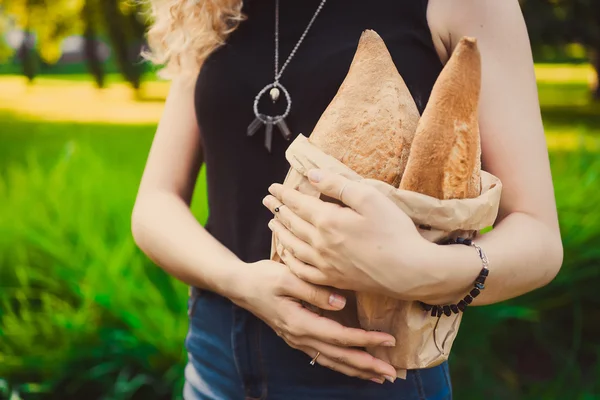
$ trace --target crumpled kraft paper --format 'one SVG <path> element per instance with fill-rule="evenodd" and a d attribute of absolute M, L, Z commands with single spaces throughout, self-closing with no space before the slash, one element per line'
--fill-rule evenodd
<path fill-rule="evenodd" d="M 461 237 L 474 237 L 478 231 L 492 225 L 496 219 L 500 201 L 502 186 L 498 178 L 484 171 L 481 172 L 482 192 L 479 197 L 471 199 L 441 200 L 414 192 L 398 189 L 381 181 L 363 178 L 336 159 L 326 154 L 308 141 L 307 137 L 299 135 L 285 152 L 291 167 L 282 185 L 319 198 L 319 193 L 306 177 L 308 170 L 316 168 L 340 174 L 353 181 L 359 181 L 374 187 L 389 198 L 413 220 L 422 236 L 432 242 L 439 242 L 448 238 Z M 431 317 L 416 301 L 403 301 L 382 297 L 376 312 L 363 308 L 361 302 L 362 294 L 356 294 L 359 300 L 354 302 L 354 293 L 343 291 L 347 298 L 347 306 L 341 311 L 330 311 L 310 308 L 349 327 L 361 327 L 367 330 L 380 330 L 396 336 L 396 346 L 392 348 L 368 348 L 370 354 L 391 364 L 397 369 L 398 377 L 405 378 L 407 370 L 433 367 L 447 360 L 453 343 L 459 329 L 462 313 L 440 318 Z M 271 259 L 280 263 L 282 249 L 275 236 L 272 238 Z"/>

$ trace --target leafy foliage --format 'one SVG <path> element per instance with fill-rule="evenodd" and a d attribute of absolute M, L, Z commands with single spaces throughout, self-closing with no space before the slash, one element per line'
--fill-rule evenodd
<path fill-rule="evenodd" d="M 0 290 L 0 397 L 13 399 L 142 399 L 147 400 L 179 398 L 185 356 L 183 342 L 186 332 L 186 288 L 155 266 L 134 246 L 130 233 L 129 220 L 137 186 L 155 126 L 150 125 L 84 124 L 27 120 L 0 113 Z M 528 400 L 597 399 L 600 395 L 600 306 L 597 294 L 600 277 L 600 213 L 596 205 L 599 201 L 600 158 L 596 149 L 571 151 L 552 150 L 551 157 L 566 262 L 557 278 L 549 286 L 502 304 L 472 308 L 466 315 L 450 361 L 456 398 L 463 400 Z M 562 84 L 550 83 L 539 84 L 547 132 L 557 136 L 580 133 L 600 143 L 599 107 L 587 104 L 584 78 Z M 201 223 L 205 222 L 207 209 L 203 175 L 194 196 L 193 211 Z M 562 68 L 552 67 L 555 74 L 570 77 Z M 545 70 L 539 75 L 550 76 L 552 71 Z"/>

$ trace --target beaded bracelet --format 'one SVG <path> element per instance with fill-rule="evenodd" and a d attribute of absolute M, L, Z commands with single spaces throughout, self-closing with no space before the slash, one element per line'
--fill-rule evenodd
<path fill-rule="evenodd" d="M 444 305 L 432 305 L 421 302 L 422 307 L 426 311 L 431 311 L 431 316 L 433 317 L 450 316 L 452 313 L 457 314 L 464 311 L 468 305 L 472 303 L 475 298 L 485 289 L 485 282 L 489 272 L 489 263 L 486 255 L 481 248 L 470 239 L 458 238 L 455 240 L 451 240 L 443 244 L 461 244 L 475 247 L 482 262 L 482 269 L 475 280 L 474 287 L 465 297 L 456 304 Z"/>

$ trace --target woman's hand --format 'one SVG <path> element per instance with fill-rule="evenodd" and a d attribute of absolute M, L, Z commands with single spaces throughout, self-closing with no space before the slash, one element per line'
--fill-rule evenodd
<path fill-rule="evenodd" d="M 309 173 L 310 182 L 323 194 L 344 203 L 349 207 L 344 207 L 309 196 L 279 184 L 272 185 L 269 190 L 272 195 L 265 198 L 263 203 L 276 215 L 269 225 L 279 240 L 283 260 L 298 277 L 314 284 L 366 292 L 375 292 L 408 299 L 426 298 L 421 291 L 431 279 L 437 279 L 432 271 L 428 272 L 423 261 L 424 255 L 431 251 L 433 245 L 422 238 L 410 218 L 386 197 L 374 188 L 363 183 L 351 181 L 341 175 L 314 170 Z"/>
<path fill-rule="evenodd" d="M 345 298 L 328 290 L 303 281 L 297 277 L 284 265 L 272 261 L 264 260 L 245 266 L 249 274 L 240 279 L 239 298 L 232 300 L 240 306 L 248 310 L 264 321 L 292 347 L 304 351 L 309 357 L 307 363 L 320 351 L 317 363 L 347 375 L 372 380 L 383 383 L 383 378 L 392 381 L 397 377 L 395 368 L 363 351 L 352 347 L 395 346 L 395 338 L 389 334 L 345 327 L 334 321 L 311 312 L 300 304 L 301 300 L 323 309 L 332 310 L 341 310 L 345 305 Z"/>

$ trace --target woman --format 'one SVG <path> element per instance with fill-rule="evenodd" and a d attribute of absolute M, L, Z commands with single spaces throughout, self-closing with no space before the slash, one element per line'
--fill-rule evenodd
<path fill-rule="evenodd" d="M 407 216 L 370 188 L 318 171 L 311 171 L 311 180 L 319 190 L 354 207 L 344 209 L 271 184 L 283 181 L 289 167 L 284 157 L 286 128 L 265 116 L 286 112 L 280 106 L 288 93 L 292 101 L 285 122 L 293 136 L 301 132 L 308 135 L 344 79 L 363 29 L 373 29 L 382 36 L 421 113 L 425 108 L 432 86 L 461 36 L 477 37 L 483 62 L 480 120 L 484 169 L 499 177 L 505 186 L 496 229 L 477 240 L 492 262 L 486 289 L 474 304 L 494 303 L 526 293 L 550 282 L 562 264 L 562 250 L 550 171 L 527 32 L 517 0 L 343 0 L 249 0 L 243 3 L 235 0 L 156 0 L 153 5 L 155 22 L 150 31 L 151 57 L 174 78 L 143 176 L 132 219 L 132 232 L 139 247 L 164 269 L 193 288 L 189 306 L 191 322 L 186 344 L 189 355 L 184 392 L 186 399 L 451 399 L 451 388 L 447 363 L 434 368 L 410 371 L 406 380 L 398 379 L 393 367 L 359 349 L 368 346 L 395 346 L 393 335 L 349 328 L 315 314 L 300 305 L 301 300 L 325 309 L 338 310 L 345 306 L 345 298 L 328 287 L 382 292 L 401 298 L 445 305 L 466 292 L 482 266 L 474 250 L 462 245 L 437 246 L 422 239 Z M 206 163 L 210 216 L 204 229 L 188 210 L 201 163 Z M 269 260 L 271 237 L 270 225 L 285 245 L 287 269 Z M 274 80 L 288 91 L 272 91 Z"/>

